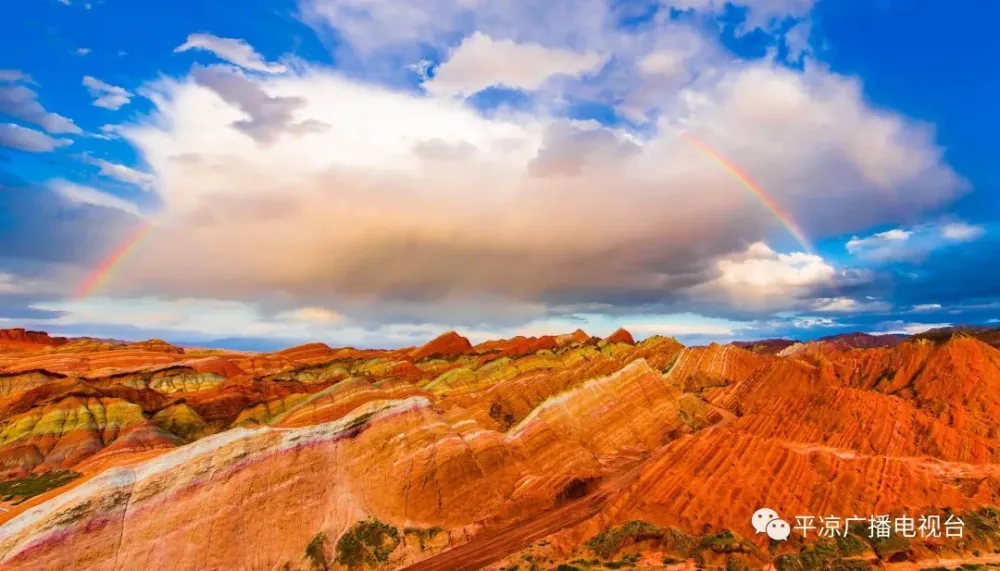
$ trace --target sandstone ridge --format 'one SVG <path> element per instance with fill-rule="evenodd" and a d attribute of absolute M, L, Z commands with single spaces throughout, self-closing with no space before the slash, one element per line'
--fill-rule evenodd
<path fill-rule="evenodd" d="M 429 569 L 508 568 L 535 560 L 580 567 L 578 561 L 657 568 L 663 560 L 701 561 L 703 565 L 761 567 L 818 547 L 801 541 L 769 548 L 753 539 L 747 517 L 762 504 L 787 513 L 897 513 L 947 509 L 976 518 L 977 534 L 967 542 L 908 543 L 892 553 L 863 541 L 851 557 L 879 564 L 934 555 L 959 558 L 1000 548 L 1000 512 L 982 511 L 1000 499 L 1000 354 L 983 331 L 896 340 L 853 337 L 792 345 L 771 342 L 685 347 L 671 338 L 653 337 L 638 342 L 621 329 L 602 341 L 583 332 L 472 343 L 453 331 L 416 348 L 385 350 L 338 348 L 316 343 L 259 354 L 176 347 L 167 342 L 46 341 L 47 334 L 7 334 L 21 346 L 0 356 L 0 491 L 0 569 L 358 569 L 346 547 L 360 538 L 380 537 L 364 567 Z M 722 536 L 729 549 L 712 550 Z"/>

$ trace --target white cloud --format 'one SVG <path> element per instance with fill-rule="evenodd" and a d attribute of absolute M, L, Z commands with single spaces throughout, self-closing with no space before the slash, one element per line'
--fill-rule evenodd
<path fill-rule="evenodd" d="M 935 303 L 929 304 L 918 304 L 911 307 L 910 312 L 923 312 L 936 311 L 942 309 L 942 305 Z"/>
<path fill-rule="evenodd" d="M 116 132 L 117 125 L 107 124 L 101 127 L 99 133 L 89 133 L 88 135 L 92 137 L 104 140 L 111 140 L 119 138 Z"/>
<path fill-rule="evenodd" d="M 325 324 L 341 323 L 346 319 L 341 315 L 333 311 L 320 307 L 303 307 L 290 312 L 290 317 L 301 322 Z"/>
<path fill-rule="evenodd" d="M 491 86 L 501 86 L 535 91 L 550 77 L 561 74 L 573 76 L 596 70 L 605 59 L 596 52 L 578 53 L 570 50 L 549 48 L 534 43 L 517 43 L 511 40 L 495 40 L 479 31 L 464 40 L 435 71 L 433 79 L 424 83 L 425 89 L 436 95 L 469 95 Z"/>
<path fill-rule="evenodd" d="M 5 82 L 14 83 L 18 82 L 29 83 L 35 83 L 31 76 L 24 73 L 19 70 L 13 69 L 0 69 L 0 82 Z"/>
<path fill-rule="evenodd" d="M 718 338 L 726 338 L 736 336 L 740 330 L 748 328 L 750 324 L 729 321 L 720 319 L 711 321 L 701 320 L 687 323 L 683 321 L 656 323 L 631 323 L 625 326 L 625 329 L 632 333 L 634 337 L 644 337 L 653 335 L 674 336 L 710 336 Z"/>
<path fill-rule="evenodd" d="M 870 272 L 847 269 L 837 269 L 821 256 L 802 252 L 778 253 L 761 241 L 750 245 L 745 251 L 721 257 L 715 261 L 715 278 L 692 287 L 686 293 L 692 302 L 718 307 L 727 305 L 742 311 L 759 312 L 785 312 L 791 314 L 812 312 L 831 313 L 866 313 L 886 311 L 893 307 L 889 303 L 876 299 L 859 300 L 841 295 L 830 297 L 830 292 L 837 292 L 845 286 L 866 283 L 871 280 Z"/>
<path fill-rule="evenodd" d="M 746 7 L 748 12 L 743 28 L 748 31 L 754 28 L 768 28 L 772 25 L 786 18 L 800 18 L 807 15 L 813 7 L 816 0 L 667 0 L 666 4 L 677 9 L 684 10 L 690 9 L 699 11 L 721 13 L 727 4 Z"/>
<path fill-rule="evenodd" d="M 377 347 L 381 348 L 419 345 L 448 330 L 456 330 L 474 343 L 520 335 L 531 336 L 562 334 L 581 328 L 592 335 L 607 336 L 624 324 L 637 340 L 654 335 L 730 338 L 753 327 L 754 323 L 704 317 L 696 314 L 650 315 L 626 315 L 617 320 L 595 314 L 576 314 L 560 318 L 542 318 L 507 327 L 466 327 L 443 320 L 409 321 L 375 324 L 356 323 L 334 311 L 318 307 L 305 307 L 278 313 L 268 312 L 260 304 L 204 298 L 186 298 L 168 299 L 154 297 L 110 298 L 98 296 L 85 299 L 72 299 L 32 304 L 33 309 L 59 313 L 57 318 L 28 321 L 26 325 L 45 329 L 72 328 L 73 334 L 97 334 L 109 327 L 128 327 L 148 331 L 148 335 L 192 341 L 237 337 L 272 339 L 292 343 L 320 340 L 334 346 Z M 122 267 L 132 266 L 137 257 L 131 257 Z"/>
<path fill-rule="evenodd" d="M 17 282 L 17 277 L 12 274 L 0 272 L 0 295 L 6 295 L 22 293 L 24 290 Z"/>
<path fill-rule="evenodd" d="M 284 73 L 288 69 L 283 64 L 267 62 L 262 55 L 255 51 L 253 47 L 243 39 L 218 37 L 210 34 L 196 33 L 188 36 L 186 42 L 175 49 L 175 53 L 183 52 L 194 49 L 208 51 L 225 61 L 249 70 L 272 74 Z"/>
<path fill-rule="evenodd" d="M 84 161 L 99 167 L 99 174 L 103 176 L 110 177 L 122 182 L 135 185 L 145 190 L 151 189 L 156 180 L 155 176 L 148 173 L 137 170 L 127 166 L 114 163 L 101 159 L 86 157 Z"/>
<path fill-rule="evenodd" d="M 984 235 L 986 231 L 984 227 L 959 222 L 961 223 L 951 223 L 944 226 L 941 231 L 942 237 L 949 241 L 958 242 L 964 242 L 976 240 Z"/>
<path fill-rule="evenodd" d="M 193 33 L 176 51 L 206 50 L 239 67 L 218 64 L 136 88 L 153 103 L 153 112 L 112 130 L 136 147 L 155 182 L 142 176 L 163 204 L 162 222 L 144 244 L 150 255 L 135 257 L 108 293 L 114 295 L 240 299 L 282 298 L 273 310 L 291 323 L 302 308 L 338 308 L 349 324 L 400 323 L 418 314 L 426 322 L 520 326 L 576 306 L 604 307 L 609 314 L 626 315 L 634 305 L 712 307 L 751 312 L 779 308 L 804 314 L 873 312 L 881 301 L 852 299 L 834 288 L 845 277 L 830 261 L 804 252 L 780 254 L 763 245 L 786 233 L 781 222 L 718 163 L 679 136 L 690 132 L 747 173 L 814 240 L 916 218 L 945 205 L 962 191 L 963 183 L 944 160 L 930 127 L 869 104 L 858 79 L 835 74 L 806 55 L 800 71 L 770 61 L 733 58 L 717 38 L 691 19 L 671 20 L 664 12 L 635 30 L 617 30 L 620 13 L 606 0 L 531 2 L 416 0 L 404 4 L 367 0 L 302 0 L 302 15 L 317 28 L 336 27 L 350 74 L 307 63 L 269 63 L 245 41 Z M 529 110 L 484 114 L 461 101 L 380 87 L 373 81 L 414 81 L 414 74 L 433 75 L 427 89 L 446 96 L 500 84 L 536 91 Z M 603 105 L 644 125 L 635 131 L 562 117 L 568 104 L 579 101 Z M 751 11 L 764 21 L 773 14 L 801 15 L 807 2 L 752 2 Z M 418 61 L 447 53 L 434 74 Z M 700 9 L 713 12 L 722 4 L 707 2 Z"/>
<path fill-rule="evenodd" d="M 39 126 L 49 133 L 54 134 L 81 134 L 81 130 L 73 121 L 59 114 L 48 112 L 38 101 L 36 92 L 22 85 L 11 85 L 7 86 L 0 86 L 0 114 L 6 114 L 24 122 Z"/>
<path fill-rule="evenodd" d="M 834 327 L 841 324 L 830 318 L 809 316 L 804 316 L 802 317 L 797 317 L 792 319 L 792 323 L 793 327 L 801 329 L 809 329 L 819 327 Z"/>
<path fill-rule="evenodd" d="M 888 242 L 905 242 L 912 236 L 913 232 L 901 229 L 893 229 L 888 231 L 880 232 L 865 238 L 854 237 L 845 244 L 849 252 L 854 253 L 862 250 L 867 247 Z"/>
<path fill-rule="evenodd" d="M 87 88 L 94 100 L 93 105 L 99 107 L 111 110 L 117 110 L 131 101 L 132 93 L 121 87 L 109 84 L 90 76 L 84 76 L 82 83 Z"/>
<path fill-rule="evenodd" d="M 640 70 L 646 74 L 672 77 L 677 76 L 685 72 L 689 56 L 686 52 L 678 50 L 672 50 L 666 49 L 651 53 L 639 61 L 638 65 Z"/>
<path fill-rule="evenodd" d="M 55 139 L 41 132 L 14 124 L 0 123 L 0 147 L 6 147 L 28 152 L 50 152 L 60 147 L 72 144 L 70 139 Z"/>
<path fill-rule="evenodd" d="M 871 299 L 864 301 L 860 301 L 856 299 L 845 297 L 837 297 L 835 298 L 823 298 L 814 300 L 814 304 L 810 311 L 837 313 L 852 313 L 889 311 L 893 306 L 887 302 Z"/>
<path fill-rule="evenodd" d="M 611 0 L 550 0 L 546 2 L 516 1 L 492 2 L 485 0 L 412 0 L 404 5 L 380 0 L 299 0 L 299 11 L 305 21 L 322 31 L 336 30 L 338 38 L 365 54 L 377 53 L 381 50 L 424 44 L 440 47 L 447 44 L 458 34 L 465 36 L 478 30 L 492 37 L 562 46 L 577 50 L 600 49 L 612 43 L 629 43 L 638 36 L 635 30 L 623 32 L 617 27 L 624 3 Z M 748 18 L 742 27 L 748 30 L 758 26 L 771 27 L 772 22 L 789 17 L 799 18 L 808 14 L 815 0 L 737 0 L 731 4 L 748 7 Z M 679 9 L 693 9 L 710 13 L 720 13 L 727 2 L 723 0 L 671 0 L 665 5 Z M 661 10 L 656 19 L 659 24 L 670 20 L 669 10 Z M 654 30 L 650 35 L 658 35 L 662 30 Z"/>
<path fill-rule="evenodd" d="M 886 329 L 872 333 L 878 335 L 890 334 L 913 335 L 917 335 L 933 329 L 943 328 L 953 326 L 949 323 L 936 323 L 932 324 L 922 323 L 894 322 L 881 324 L 881 328 Z"/>
<path fill-rule="evenodd" d="M 429 71 L 433 66 L 433 62 L 427 59 L 422 59 L 415 63 L 407 66 L 407 69 L 418 75 L 422 82 L 429 80 Z"/>
<path fill-rule="evenodd" d="M 62 180 L 55 180 L 48 183 L 48 188 L 69 203 L 77 205 L 84 205 L 116 209 L 136 216 L 141 218 L 142 216 L 137 206 L 133 203 L 121 198 L 90 187 Z"/>
<path fill-rule="evenodd" d="M 920 260 L 935 250 L 962 243 L 973 241 L 983 236 L 986 232 L 985 227 L 959 222 L 943 224 L 929 224 L 915 227 L 909 230 L 898 228 L 864 237 L 853 237 L 845 245 L 848 252 L 863 259 L 878 262 L 907 261 L 912 262 Z"/>
<path fill-rule="evenodd" d="M 81 48 L 83 47 L 75 49 L 75 53 L 82 56 L 88 55 L 92 50 L 89 48 Z"/>
<path fill-rule="evenodd" d="M 801 61 L 803 57 L 811 53 L 811 49 L 809 43 L 811 31 L 811 25 L 809 21 L 803 20 L 794 25 L 784 36 L 785 43 L 788 50 L 788 59 L 791 61 Z"/>
<path fill-rule="evenodd" d="M 138 147 L 157 179 L 166 221 L 147 243 L 156 254 L 138 262 L 123 286 L 141 292 L 219 297 L 236 290 L 246 296 L 280 290 L 338 307 L 353 298 L 437 301 L 491 297 L 528 302 L 562 297 L 597 303 L 607 298 L 671 296 L 708 280 L 723 303 L 741 303 L 749 296 L 765 308 L 798 294 L 806 298 L 838 278 L 832 265 L 810 254 L 777 254 L 760 244 L 748 259 L 727 261 L 730 253 L 780 231 L 777 220 L 719 165 L 679 138 L 672 121 L 684 121 L 747 171 L 811 233 L 850 231 L 901 211 L 892 189 L 922 182 L 905 207 L 915 212 L 955 195 L 957 181 L 926 140 L 909 136 L 905 120 L 866 108 L 851 81 L 815 71 L 803 74 L 762 63 L 748 63 L 697 89 L 675 93 L 677 106 L 654 135 L 643 137 L 591 123 L 571 123 L 541 115 L 486 118 L 459 102 L 411 95 L 359 83 L 319 68 L 305 68 L 282 76 L 247 76 L 233 89 L 253 89 L 269 100 L 293 101 L 270 142 L 247 137 L 235 125 L 247 126 L 249 113 L 190 77 L 149 87 L 157 119 L 117 130 Z M 862 155 L 854 145 L 873 131 L 886 133 L 875 151 Z M 460 160 L 440 160 L 423 152 L 428 148 L 462 150 Z M 199 270 L 200 280 L 181 280 L 170 259 Z M 323 130 L 295 129 L 307 121 L 330 126 Z M 718 268 L 704 263 L 720 256 L 725 262 Z M 843 206 L 864 203 L 863 213 Z M 519 216 L 500 215 L 515 207 Z"/>
<path fill-rule="evenodd" d="M 779 254 L 762 242 L 753 243 L 742 255 L 719 260 L 717 264 L 720 275 L 716 283 L 721 288 L 734 294 L 748 290 L 761 292 L 767 295 L 780 294 L 789 290 L 799 290 L 832 283 L 836 275 L 836 270 L 818 255 L 797 252 L 789 254 Z"/>

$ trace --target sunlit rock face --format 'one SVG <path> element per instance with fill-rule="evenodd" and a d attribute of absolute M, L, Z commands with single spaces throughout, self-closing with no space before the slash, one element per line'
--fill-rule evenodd
<path fill-rule="evenodd" d="M 386 351 L 333 348 L 317 343 L 268 354 L 182 349 L 161 341 L 130 344 L 92 340 L 42 343 L 11 339 L 0 360 L 0 484 L 11 491 L 0 506 L 0 569 L 288 569 L 345 568 L 352 559 L 344 549 L 360 524 L 382 531 L 374 567 L 395 569 L 420 562 L 461 568 L 461 545 L 500 565 L 543 536 L 552 561 L 594 556 L 592 538 L 636 521 L 696 538 L 730 529 L 746 534 L 747 516 L 763 504 L 785 513 L 893 513 L 906 509 L 970 510 L 1000 502 L 1000 443 L 994 418 L 1000 418 L 1000 351 L 979 339 L 962 337 L 857 347 L 823 341 L 778 350 L 731 346 L 684 347 L 671 338 L 654 337 L 638 343 L 623 329 L 603 340 L 584 334 L 491 341 L 476 345 L 450 332 L 420 347 Z M 663 560 L 685 542 L 661 539 L 635 544 Z M 766 549 L 745 554 L 746 562 L 764 565 L 773 557 Z M 509 535 L 511 529 L 533 530 L 534 536 Z"/>

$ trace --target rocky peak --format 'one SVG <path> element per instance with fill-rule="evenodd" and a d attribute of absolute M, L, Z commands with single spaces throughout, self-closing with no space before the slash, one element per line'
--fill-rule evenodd
<path fill-rule="evenodd" d="M 50 337 L 48 333 L 37 331 L 31 331 L 20 328 L 13 328 L 9 329 L 0 329 L 0 342 L 28 343 L 33 344 L 56 346 L 66 344 L 69 340 L 64 337 Z"/>
<path fill-rule="evenodd" d="M 631 345 L 635 343 L 633 336 L 625 328 L 619 328 L 606 339 L 607 343 L 611 344 L 618 343 L 625 343 Z"/>
<path fill-rule="evenodd" d="M 415 360 L 420 360 L 431 357 L 438 356 L 453 356 L 463 354 L 471 351 L 473 347 L 470 341 L 466 338 L 454 331 L 450 331 L 443 334 L 424 345 L 411 351 L 411 357 Z"/>

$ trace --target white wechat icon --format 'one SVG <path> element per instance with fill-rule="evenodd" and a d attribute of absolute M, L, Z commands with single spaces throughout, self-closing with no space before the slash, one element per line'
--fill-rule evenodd
<path fill-rule="evenodd" d="M 790 526 L 786 521 L 779 519 L 774 519 L 767 525 L 766 532 L 769 538 L 775 541 L 785 541 L 789 537 L 791 530 Z"/>
<path fill-rule="evenodd" d="M 774 510 L 767 508 L 760 508 L 752 515 L 752 526 L 757 534 L 765 533 L 767 529 L 767 525 L 773 520 L 778 520 L 779 518 L 778 514 Z"/>
<path fill-rule="evenodd" d="M 780 518 L 776 511 L 768 508 L 762 508 L 753 513 L 752 520 L 752 526 L 757 534 L 766 533 L 769 538 L 775 541 L 785 541 L 789 537 L 791 530 L 790 524 Z"/>

